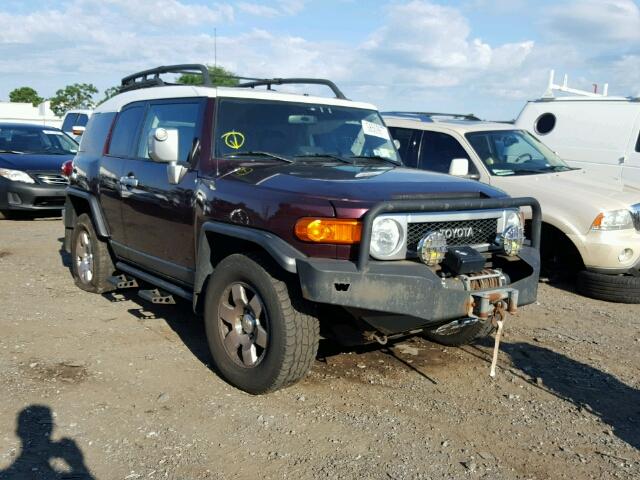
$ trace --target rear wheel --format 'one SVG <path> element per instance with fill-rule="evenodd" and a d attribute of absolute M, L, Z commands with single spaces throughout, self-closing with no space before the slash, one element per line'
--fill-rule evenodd
<path fill-rule="evenodd" d="M 489 336 L 495 330 L 490 320 L 477 320 L 472 323 L 468 323 L 472 319 L 460 319 L 424 333 L 424 336 L 428 339 L 447 346 L 460 346 L 469 344 L 476 340 Z"/>
<path fill-rule="evenodd" d="M 577 290 L 583 295 L 597 299 L 613 302 L 622 303 L 636 304 L 640 303 L 640 277 L 625 275 L 609 275 L 583 270 L 578 275 Z"/>
<path fill-rule="evenodd" d="M 106 242 L 98 238 L 90 217 L 86 214 L 82 214 L 78 218 L 72 234 L 71 247 L 71 271 L 76 284 L 81 289 L 94 293 L 101 293 L 115 289 L 108 281 L 108 278 L 113 275 L 115 268 Z"/>
<path fill-rule="evenodd" d="M 319 337 L 318 319 L 310 312 L 310 305 L 302 299 L 294 287 L 291 294 L 287 284 L 278 277 L 276 268 L 257 256 L 234 254 L 221 261 L 216 267 L 207 288 L 205 306 L 205 322 L 207 337 L 215 367 L 222 377 L 236 387 L 253 394 L 264 393 L 290 385 L 303 377 L 311 366 L 317 352 Z"/>

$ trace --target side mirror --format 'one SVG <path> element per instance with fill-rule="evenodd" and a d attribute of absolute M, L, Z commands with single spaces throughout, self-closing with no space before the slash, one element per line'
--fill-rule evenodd
<path fill-rule="evenodd" d="M 155 128 L 149 133 L 148 142 L 148 148 L 149 156 L 153 161 L 163 163 L 175 163 L 178 161 L 179 141 L 178 129 Z"/>
<path fill-rule="evenodd" d="M 465 158 L 452 159 L 449 170 L 449 174 L 455 176 L 464 177 L 469 174 L 469 160 Z"/>
<path fill-rule="evenodd" d="M 179 183 L 182 179 L 188 168 L 178 164 L 179 156 L 179 134 L 177 129 L 156 128 L 149 133 L 148 142 L 148 148 L 149 156 L 153 161 L 161 163 L 167 163 L 167 174 L 169 183 L 174 185 Z"/>
<path fill-rule="evenodd" d="M 83 126 L 73 126 L 72 129 L 72 134 L 76 136 L 81 136 L 85 131 L 85 127 Z"/>

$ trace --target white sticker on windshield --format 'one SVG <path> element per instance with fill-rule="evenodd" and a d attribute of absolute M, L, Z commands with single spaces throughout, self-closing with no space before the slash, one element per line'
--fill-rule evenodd
<path fill-rule="evenodd" d="M 63 133 L 58 131 L 48 130 L 43 130 L 43 133 L 49 135 L 63 135 Z"/>
<path fill-rule="evenodd" d="M 362 128 L 365 135 L 375 136 L 383 139 L 390 140 L 390 138 L 388 130 L 385 126 L 370 122 L 366 120 L 362 120 Z"/>

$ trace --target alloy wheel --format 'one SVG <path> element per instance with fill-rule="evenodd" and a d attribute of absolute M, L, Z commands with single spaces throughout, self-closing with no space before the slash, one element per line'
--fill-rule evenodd
<path fill-rule="evenodd" d="M 219 331 L 222 338 L 226 353 L 234 363 L 242 367 L 251 368 L 259 364 L 265 356 L 269 340 L 268 325 L 268 318 L 265 306 L 259 294 L 250 286 L 241 282 L 234 282 L 227 287 L 221 296 L 218 308 L 218 315 Z"/>

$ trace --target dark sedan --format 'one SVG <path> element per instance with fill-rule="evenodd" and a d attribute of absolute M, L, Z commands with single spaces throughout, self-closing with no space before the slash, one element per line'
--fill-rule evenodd
<path fill-rule="evenodd" d="M 0 123 L 0 218 L 10 216 L 11 212 L 24 211 L 34 211 L 61 210 L 64 205 L 66 187 L 69 180 L 60 172 L 63 163 L 73 158 L 79 146 L 75 141 L 59 129 L 45 126 L 11 123 Z"/>

